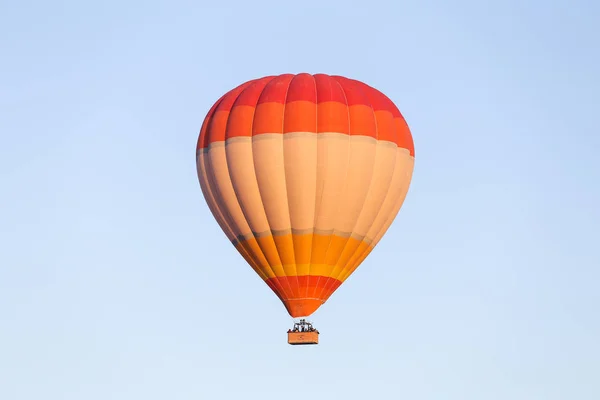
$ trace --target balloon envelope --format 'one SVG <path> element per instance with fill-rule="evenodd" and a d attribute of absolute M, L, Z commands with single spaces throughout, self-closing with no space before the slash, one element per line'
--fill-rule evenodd
<path fill-rule="evenodd" d="M 215 103 L 204 120 L 197 145 L 197 170 L 202 191 L 212 213 L 231 242 L 248 263 L 281 300 L 292 317 L 308 316 L 318 309 L 356 269 L 373 249 L 390 226 L 402 205 L 408 190 L 414 168 L 414 147 L 411 133 L 401 113 L 391 100 L 379 91 L 361 82 L 339 76 L 301 73 L 265 77 L 249 81 L 228 92 Z"/>

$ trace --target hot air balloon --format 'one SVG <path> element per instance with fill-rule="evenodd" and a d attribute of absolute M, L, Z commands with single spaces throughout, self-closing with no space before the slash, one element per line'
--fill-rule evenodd
<path fill-rule="evenodd" d="M 335 75 L 299 73 L 265 77 L 248 81 L 226 93 L 209 110 L 201 127 L 196 152 L 197 171 L 202 192 L 214 217 L 235 248 L 278 297 L 293 318 L 309 317 L 327 300 L 367 257 L 391 225 L 403 203 L 411 181 L 414 165 L 414 145 L 410 130 L 403 116 L 391 100 L 378 90 L 359 81 Z M 302 318 L 288 334 L 289 344 L 318 343 L 318 332 Z"/>

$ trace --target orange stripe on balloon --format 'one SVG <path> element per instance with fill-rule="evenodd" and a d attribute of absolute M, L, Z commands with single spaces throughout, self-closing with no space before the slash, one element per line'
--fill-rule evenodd
<path fill-rule="evenodd" d="M 213 115 L 209 124 L 208 129 L 206 134 L 207 138 L 208 144 L 224 141 L 226 137 L 227 127 L 230 111 L 226 110 L 217 110 Z"/>
<path fill-rule="evenodd" d="M 311 264 L 325 264 L 326 254 L 332 239 L 332 235 L 315 234 L 313 235 L 311 256 L 310 260 Z"/>
<path fill-rule="evenodd" d="M 296 132 L 317 132 L 317 105 L 313 102 L 302 100 L 291 102 L 285 105 L 283 129 L 283 133 Z"/>
<path fill-rule="evenodd" d="M 252 137 L 252 129 L 255 112 L 254 106 L 246 105 L 235 105 L 232 109 L 227 120 L 225 134 L 225 138 L 228 139 L 236 137 Z"/>
<path fill-rule="evenodd" d="M 283 103 L 270 102 L 268 103 L 262 103 L 257 105 L 255 113 L 252 131 L 253 136 L 266 133 L 283 133 L 284 115 L 284 107 Z"/>
<path fill-rule="evenodd" d="M 374 114 L 372 109 L 368 106 L 360 104 L 356 104 L 348 107 L 349 108 L 350 128 L 350 135 L 363 135 L 375 138 L 377 137 L 377 128 Z"/>
<path fill-rule="evenodd" d="M 366 243 L 362 242 L 357 250 L 355 254 L 346 266 L 338 277 L 339 280 L 343 282 L 357 269 L 371 252 L 373 250 L 373 246 Z"/>
<path fill-rule="evenodd" d="M 345 134 L 349 134 L 350 128 L 349 114 L 348 107 L 343 103 L 335 101 L 319 102 L 317 108 L 317 132 L 333 132 Z"/>
<path fill-rule="evenodd" d="M 396 125 L 394 119 L 394 118 L 391 112 L 386 110 L 378 110 L 374 112 L 377 125 L 377 139 L 379 140 L 388 141 L 394 143 L 398 142 L 397 141 Z"/>
<path fill-rule="evenodd" d="M 350 237 L 347 242 L 339 258 L 336 263 L 338 267 L 339 265 L 343 269 L 348 263 L 351 258 L 355 253 L 359 247 L 359 246 L 362 241 L 354 238 Z"/>

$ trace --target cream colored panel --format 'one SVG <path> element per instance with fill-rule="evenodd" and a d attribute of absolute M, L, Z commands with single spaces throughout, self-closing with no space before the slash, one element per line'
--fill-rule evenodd
<path fill-rule="evenodd" d="M 207 151 L 205 151 L 201 158 L 203 167 L 206 171 L 206 183 L 212 194 L 217 207 L 221 212 L 225 220 L 231 229 L 232 235 L 237 239 L 244 237 L 251 237 L 252 233 L 243 213 L 233 188 L 226 160 L 226 147 L 224 142 L 211 143 Z M 252 266 L 256 269 L 271 269 L 265 256 L 260 248 L 254 249 L 246 242 L 242 242 L 241 246 L 236 246 L 238 250 L 247 261 Z"/>
<path fill-rule="evenodd" d="M 337 267 L 333 272 L 337 273 L 338 279 L 345 280 L 354 270 L 357 267 L 356 262 L 363 259 L 381 239 L 394 220 L 400 209 L 407 194 L 411 179 L 414 165 L 414 159 L 407 150 L 400 148 L 395 148 L 395 166 L 393 169 L 393 175 L 389 185 L 389 189 L 371 228 L 370 228 L 365 241 L 370 242 L 368 247 L 359 246 L 355 251 L 360 251 L 349 258 L 349 263 L 341 268 Z"/>
<path fill-rule="evenodd" d="M 233 188 L 227 164 L 225 146 L 224 142 L 211 143 L 206 158 L 207 174 L 220 209 L 228 220 L 232 222 L 230 225 L 236 237 L 250 235 L 251 231 L 240 206 Z"/>
<path fill-rule="evenodd" d="M 396 159 L 395 166 L 393 170 L 393 174 L 388 192 L 372 225 L 368 231 L 365 240 L 371 243 L 376 235 L 383 227 L 394 207 L 396 203 L 396 199 L 401 196 L 403 181 L 403 176 L 405 173 L 406 163 L 403 157 L 401 148 L 396 148 Z"/>
<path fill-rule="evenodd" d="M 346 246 L 357 241 L 349 237 L 355 227 L 370 188 L 374 168 L 377 140 L 371 137 L 361 136 L 350 136 L 350 151 L 344 190 L 338 201 L 339 207 L 337 212 L 334 233 L 343 238 L 341 243 L 339 239 L 332 238 L 328 247 L 325 260 L 332 267 L 327 275 L 337 276 L 342 266 L 337 264 L 344 253 Z"/>
<path fill-rule="evenodd" d="M 251 137 L 235 137 L 227 140 L 226 145 L 226 153 L 228 161 L 229 172 L 233 186 L 242 210 L 250 227 L 253 232 L 262 233 L 270 230 L 269 224 L 266 216 L 257 181 L 254 167 L 253 146 Z"/>
<path fill-rule="evenodd" d="M 257 180 L 264 208 L 271 230 L 276 231 L 289 231 L 291 229 L 284 163 L 284 146 L 282 134 L 263 134 L 252 137 L 252 143 L 254 162 Z"/>
<path fill-rule="evenodd" d="M 283 146 L 285 169 L 285 178 L 287 189 L 287 197 L 289 205 L 289 215 L 292 229 L 301 234 L 308 233 L 312 233 L 314 226 L 317 171 L 317 135 L 314 133 L 297 132 L 299 133 L 287 133 L 283 135 L 284 141 Z"/>
<path fill-rule="evenodd" d="M 234 241 L 236 237 L 230 225 L 226 220 L 224 213 L 220 210 L 219 205 L 215 198 L 209 181 L 205 164 L 206 160 L 206 153 L 201 149 L 197 157 L 197 172 L 202 192 L 206 200 L 210 210 L 214 216 L 217 222 L 230 241 Z"/>
<path fill-rule="evenodd" d="M 350 136 L 350 154 L 345 185 L 342 195 L 338 200 L 339 210 L 336 217 L 335 229 L 337 232 L 348 233 L 352 232 L 355 226 L 361 212 L 369 190 L 372 178 L 376 152 L 376 145 L 377 141 L 373 138 L 364 136 Z"/>
<path fill-rule="evenodd" d="M 389 228 L 397 215 L 403 204 L 409 189 L 414 168 L 414 159 L 406 149 L 400 148 L 399 147 L 397 157 L 397 165 L 399 168 L 399 173 L 397 177 L 394 177 L 394 186 L 398 189 L 392 198 L 392 204 L 391 208 L 387 213 L 383 213 L 385 220 L 380 228 L 375 232 L 373 232 L 373 241 L 370 245 L 374 246 L 378 243 Z"/>
<path fill-rule="evenodd" d="M 386 141 L 377 141 L 376 153 L 373 172 L 369 191 L 356 225 L 353 230 L 353 235 L 358 239 L 362 239 L 367 233 L 369 229 L 373 224 L 378 214 L 390 188 L 390 184 L 392 179 L 396 163 L 397 145 Z"/>
<path fill-rule="evenodd" d="M 346 179 L 350 148 L 349 135 L 337 133 L 320 133 L 318 136 L 318 152 L 317 169 L 315 231 L 318 233 L 329 232 L 333 231 L 336 221 L 336 216 L 340 206 L 340 200 Z"/>

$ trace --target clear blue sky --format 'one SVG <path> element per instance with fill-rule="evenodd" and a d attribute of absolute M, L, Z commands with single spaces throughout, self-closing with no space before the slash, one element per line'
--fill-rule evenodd
<path fill-rule="evenodd" d="M 250 2 L 156 1 L 52 2 L 7 0 L 0 3 L 0 394 L 1 400 L 307 399 L 343 399 L 484 400 L 596 400 L 600 398 L 600 163 L 598 153 L 600 3 L 592 1 L 366 1 Z M 318 347 L 288 347 L 285 333 L 292 321 L 283 306 L 230 245 L 206 206 L 195 174 L 195 142 L 205 112 L 221 94 L 247 79 L 285 72 L 322 72 L 360 79 L 382 90 L 398 104 L 414 133 L 417 165 L 408 198 L 392 228 L 364 264 L 312 318 L 322 335 Z M 359 320 L 363 330 L 347 326 Z"/>

